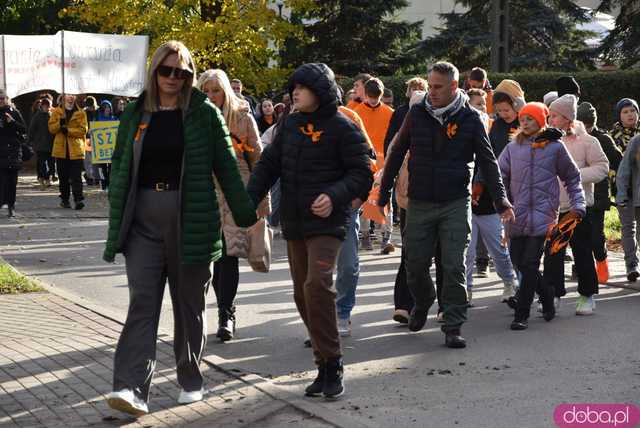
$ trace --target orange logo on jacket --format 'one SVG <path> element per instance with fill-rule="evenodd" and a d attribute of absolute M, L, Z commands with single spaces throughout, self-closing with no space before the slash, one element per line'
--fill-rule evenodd
<path fill-rule="evenodd" d="M 456 134 L 458 129 L 458 125 L 453 123 L 449 123 L 447 126 L 447 130 L 446 133 L 449 139 L 452 139 Z"/>
<path fill-rule="evenodd" d="M 142 132 L 148 127 L 148 123 L 140 123 L 136 134 L 134 138 L 135 142 L 139 142 L 141 137 Z"/>
<path fill-rule="evenodd" d="M 536 148 L 544 149 L 549 141 L 547 140 L 541 140 L 531 144 L 532 149 L 538 149 Z"/>
<path fill-rule="evenodd" d="M 310 137 L 313 144 L 314 143 L 318 143 L 320 140 L 321 136 L 323 133 L 323 131 L 316 131 L 314 130 L 314 126 L 312 123 L 308 123 L 305 127 L 301 127 L 299 128 L 301 132 L 305 135 Z"/>
<path fill-rule="evenodd" d="M 255 151 L 254 150 L 246 141 L 244 141 L 235 135 L 230 133 L 233 148 L 238 155 L 243 154 L 241 153 L 246 152 L 250 153 Z"/>

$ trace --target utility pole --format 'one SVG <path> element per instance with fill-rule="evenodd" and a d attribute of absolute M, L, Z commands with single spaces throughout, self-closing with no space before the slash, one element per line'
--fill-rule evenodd
<path fill-rule="evenodd" d="M 509 72 L 509 31 L 510 25 L 508 0 L 492 0 L 492 18 L 491 22 L 492 26 L 491 66 L 493 72 Z"/>

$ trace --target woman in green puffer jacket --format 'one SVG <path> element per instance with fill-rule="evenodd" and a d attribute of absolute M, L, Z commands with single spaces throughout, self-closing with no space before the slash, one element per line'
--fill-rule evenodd
<path fill-rule="evenodd" d="M 219 184 L 238 226 L 247 227 L 257 222 L 255 208 L 247 194 L 241 178 L 227 128 L 218 109 L 209 102 L 204 94 L 193 87 L 195 68 L 190 52 L 181 42 L 171 41 L 159 47 L 153 55 L 148 74 L 146 88 L 137 103 L 129 105 L 121 117 L 113 160 L 109 193 L 110 208 L 108 237 L 103 259 L 112 262 L 117 251 L 124 253 L 130 296 L 128 316 L 115 353 L 113 392 L 106 397 L 112 408 L 137 416 L 148 413 L 149 388 L 155 365 L 155 347 L 164 286 L 168 279 L 174 314 L 174 349 L 176 356 L 178 380 L 182 388 L 178 401 L 183 404 L 201 400 L 203 393 L 203 379 L 199 366 L 206 339 L 205 297 L 211 278 L 210 264 L 222 256 L 221 225 L 213 175 Z"/>

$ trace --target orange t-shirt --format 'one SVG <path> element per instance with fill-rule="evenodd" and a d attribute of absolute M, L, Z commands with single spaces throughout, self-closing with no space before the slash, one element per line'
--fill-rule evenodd
<path fill-rule="evenodd" d="M 362 131 L 371 150 L 375 152 L 375 148 L 372 143 L 372 142 L 367 133 L 364 125 L 362 120 L 358 114 L 350 108 L 342 106 L 338 106 L 338 111 L 342 113 L 346 116 L 353 122 L 355 123 L 358 128 Z M 371 164 L 372 168 L 372 171 L 376 173 L 377 169 L 376 162 L 372 160 Z"/>
<path fill-rule="evenodd" d="M 346 108 L 353 110 L 355 110 L 355 108 L 361 104 L 362 104 L 361 102 L 353 100 L 350 100 L 347 104 Z"/>
<path fill-rule="evenodd" d="M 376 152 L 379 166 L 384 164 L 384 141 L 394 109 L 381 102 L 377 107 L 372 107 L 365 103 L 362 103 L 353 110 L 359 115 L 363 122 L 368 135 L 372 142 Z"/>

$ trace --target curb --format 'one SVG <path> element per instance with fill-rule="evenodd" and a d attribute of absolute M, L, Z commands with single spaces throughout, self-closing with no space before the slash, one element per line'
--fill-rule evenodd
<path fill-rule="evenodd" d="M 222 367 L 224 360 L 214 354 L 204 356 L 202 360 L 216 370 L 255 388 L 261 392 L 280 402 L 282 406 L 274 406 L 259 408 L 264 410 L 248 416 L 240 426 L 249 426 L 285 407 L 290 406 L 307 415 L 321 420 L 338 428 L 366 428 L 377 427 L 377 425 L 365 425 L 335 413 L 335 409 L 303 399 L 266 379 L 254 374 L 238 374 L 228 369 Z M 65 299 L 76 305 L 88 310 L 117 323 L 123 325 L 126 317 L 117 312 L 92 303 L 72 293 L 46 283 L 36 277 L 22 273 L 4 259 L 0 257 L 13 271 L 27 277 L 42 287 L 45 291 Z M 172 336 L 172 332 L 159 328 L 157 333 Z M 159 338 L 161 342 L 167 340 Z M 230 424 L 234 419 L 229 419 Z"/>

